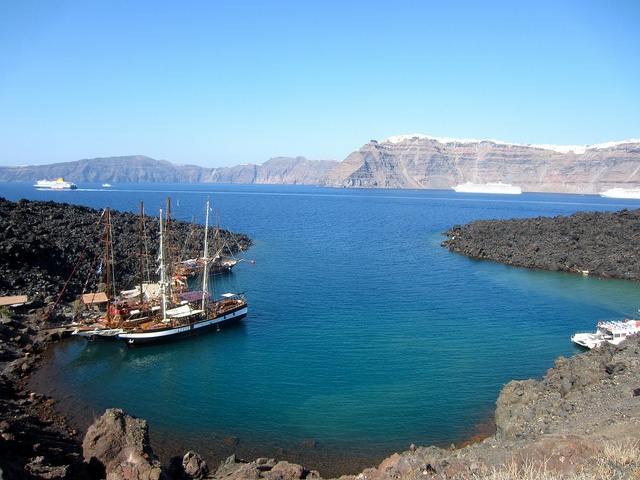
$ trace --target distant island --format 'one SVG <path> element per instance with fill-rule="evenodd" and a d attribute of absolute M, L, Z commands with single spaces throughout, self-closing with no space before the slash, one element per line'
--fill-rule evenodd
<path fill-rule="evenodd" d="M 640 139 L 586 146 L 523 145 L 491 140 L 442 139 L 416 134 L 391 137 L 380 142 L 372 140 L 342 160 L 312 160 L 302 157 L 275 157 L 263 163 L 214 168 L 171 163 L 165 160 L 157 160 L 141 155 L 88 159 L 45 165 L 0 167 L 0 182 L 31 182 L 62 177 L 77 184 L 84 182 L 103 183 L 212 183 L 313 185 L 329 187 L 356 188 L 450 189 L 455 185 L 468 182 L 483 183 L 503 181 L 520 187 L 523 192 L 541 192 L 593 194 L 612 188 L 640 188 Z"/>

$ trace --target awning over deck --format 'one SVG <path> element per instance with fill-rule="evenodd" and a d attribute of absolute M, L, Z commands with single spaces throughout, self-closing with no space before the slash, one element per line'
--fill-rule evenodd
<path fill-rule="evenodd" d="M 105 303 L 108 301 L 106 294 L 103 292 L 95 292 L 82 295 L 82 300 L 84 304 Z"/>
<path fill-rule="evenodd" d="M 6 306 L 21 305 L 27 302 L 27 296 L 25 295 L 20 295 L 16 296 L 12 296 L 0 297 L 0 307 L 2 306 Z"/>

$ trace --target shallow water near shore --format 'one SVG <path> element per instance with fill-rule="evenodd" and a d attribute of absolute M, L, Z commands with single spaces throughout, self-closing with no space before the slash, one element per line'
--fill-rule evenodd
<path fill-rule="evenodd" d="M 441 247 L 443 230 L 478 219 L 568 215 L 578 211 L 612 211 L 640 207 L 640 201 L 608 199 L 593 196 L 534 194 L 491 196 L 439 191 L 361 190 L 290 186 L 124 184 L 105 189 L 93 184 L 68 192 L 38 192 L 30 185 L 4 183 L 0 194 L 11 201 L 23 198 L 64 202 L 137 213 L 141 200 L 147 214 L 155 215 L 171 195 L 173 218 L 203 223 L 207 196 L 220 214 L 220 227 L 248 235 L 255 243 L 227 280 L 247 292 L 250 313 L 240 325 L 169 345 L 129 349 L 121 342 L 89 344 L 79 338 L 63 342 L 49 352 L 47 362 L 32 379 L 32 389 L 58 398 L 58 407 L 81 429 L 114 406 L 149 422 L 153 448 L 165 457 L 192 449 L 202 454 L 212 467 L 232 452 L 249 461 L 261 456 L 283 458 L 320 471 L 325 477 L 358 472 L 414 444 L 444 446 L 472 438 L 478 425 L 490 420 L 500 388 L 511 379 L 541 378 L 556 358 L 581 352 L 568 339 L 576 331 L 594 330 L 599 319 L 633 315 L 639 307 L 640 283 L 510 267 L 494 262 L 472 260 Z"/>

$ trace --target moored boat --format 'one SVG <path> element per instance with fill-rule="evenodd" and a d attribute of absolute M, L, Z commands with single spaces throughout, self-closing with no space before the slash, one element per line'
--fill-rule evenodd
<path fill-rule="evenodd" d="M 36 189 L 43 190 L 66 190 L 77 189 L 77 185 L 71 182 L 66 181 L 61 177 L 54 181 L 42 180 L 38 181 L 34 186 Z"/>
<path fill-rule="evenodd" d="M 155 284 L 142 282 L 142 270 L 140 280 L 140 285 L 134 289 L 122 291 L 118 296 L 115 292 L 114 263 L 112 246 L 110 210 L 107 206 L 104 212 L 105 229 L 102 243 L 105 245 L 105 254 L 96 274 L 104 274 L 105 290 L 100 292 L 83 293 L 79 300 L 83 307 L 79 320 L 70 325 L 71 333 L 92 340 L 116 339 L 118 334 L 136 327 L 140 324 L 148 321 L 158 315 L 160 311 L 159 301 L 159 287 Z M 143 210 L 141 202 L 140 209 L 140 240 L 143 241 L 143 229 L 142 222 Z M 143 247 L 141 243 L 140 250 L 141 258 Z"/>
<path fill-rule="evenodd" d="M 160 239 L 161 243 L 160 252 L 160 284 L 162 295 L 162 312 L 160 316 L 140 324 L 134 328 L 118 333 L 117 337 L 127 343 L 130 347 L 162 343 L 197 335 L 218 329 L 224 325 L 237 322 L 247 316 L 248 309 L 244 293 L 224 293 L 219 299 L 211 300 L 207 285 L 210 261 L 204 261 L 203 284 L 202 292 L 198 295 L 193 295 L 197 292 L 190 292 L 183 304 L 171 309 L 167 308 L 166 297 L 166 290 L 168 283 L 165 277 L 165 270 L 163 250 L 162 211 L 160 217 Z M 204 259 L 208 260 L 208 251 L 207 236 L 205 235 Z M 207 202 L 207 214 L 204 232 L 208 232 L 208 224 L 209 202 Z"/>
<path fill-rule="evenodd" d="M 216 251 L 214 255 L 206 260 L 202 257 L 196 257 L 183 260 L 178 260 L 174 267 L 174 272 L 178 275 L 190 277 L 203 274 L 206 262 L 209 274 L 214 275 L 226 274 L 231 273 L 233 268 L 245 258 L 235 258 L 234 251 L 243 251 L 243 249 L 232 234 L 231 239 L 223 233 L 218 221 L 214 231 L 214 244 Z M 229 243 L 232 239 L 236 242 L 235 248 Z"/>
<path fill-rule="evenodd" d="M 640 199 L 640 187 L 636 188 L 629 189 L 621 188 L 613 188 L 600 192 L 600 196 L 610 198 Z"/>
<path fill-rule="evenodd" d="M 199 308 L 192 304 L 187 304 L 167 311 L 162 319 L 153 320 L 139 325 L 138 327 L 117 333 L 118 338 L 125 341 L 131 347 L 162 343 L 202 334 L 239 321 L 247 316 L 247 303 L 243 293 L 234 294 L 230 293 L 222 294 L 222 298 L 211 302 L 207 300 L 205 309 Z"/>
<path fill-rule="evenodd" d="M 617 345 L 631 335 L 640 334 L 640 321 L 632 319 L 624 319 L 622 320 L 615 320 L 603 321 L 598 323 L 596 331 L 592 333 L 576 333 L 570 338 L 573 342 L 585 348 L 592 349 L 606 343 Z"/>
<path fill-rule="evenodd" d="M 497 182 L 491 182 L 483 184 L 477 184 L 469 181 L 465 183 L 452 187 L 454 191 L 461 193 L 473 193 L 496 194 L 521 194 L 522 192 L 521 187 L 507 183 Z"/>

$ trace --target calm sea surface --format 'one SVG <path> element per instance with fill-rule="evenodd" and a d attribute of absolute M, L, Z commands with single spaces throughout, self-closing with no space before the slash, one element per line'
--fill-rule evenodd
<path fill-rule="evenodd" d="M 567 215 L 580 211 L 612 211 L 640 207 L 640 201 L 583 196 L 527 193 L 516 196 L 488 196 L 439 191 L 332 189 L 303 186 L 154 184 L 82 185 L 74 192 L 38 192 L 30 184 L 0 183 L 0 195 L 8 199 L 50 200 L 137 213 L 142 200 L 147 214 L 156 215 L 170 195 L 173 218 L 204 223 L 206 197 L 219 210 L 221 227 L 250 236 L 255 243 L 227 281 L 247 292 L 250 313 L 240 325 L 201 337 L 163 346 L 129 349 L 122 343 L 89 344 L 73 338 L 57 347 L 32 382 L 35 389 L 59 399 L 59 408 L 82 429 L 112 406 L 149 421 L 153 447 L 162 454 L 182 454 L 191 448 L 201 453 L 215 469 L 220 459 L 234 452 L 250 460 L 261 456 L 285 458 L 319 470 L 325 476 L 359 471 L 410 445 L 446 445 L 472 437 L 478 425 L 490 420 L 500 388 L 511 379 L 541 378 L 557 357 L 579 353 L 568 339 L 574 331 L 593 330 L 599 319 L 630 315 L 639 308 L 640 283 L 509 267 L 494 262 L 473 260 L 441 248 L 443 230 L 475 220 Z"/>

